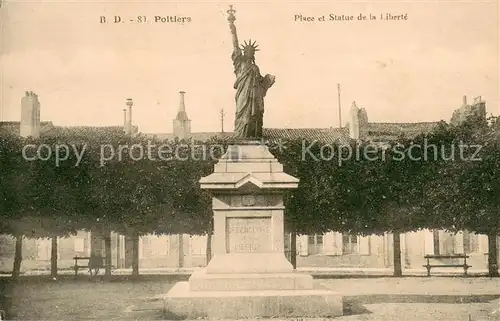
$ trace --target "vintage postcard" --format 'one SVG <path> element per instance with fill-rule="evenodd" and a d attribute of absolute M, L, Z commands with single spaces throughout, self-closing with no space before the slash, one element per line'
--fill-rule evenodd
<path fill-rule="evenodd" d="M 499 236 L 500 147 L 500 78 L 500 3 L 496 0 L 468 1 L 254 1 L 0 0 L 0 320 L 157 319 L 279 319 L 330 318 L 337 320 L 500 320 Z"/>

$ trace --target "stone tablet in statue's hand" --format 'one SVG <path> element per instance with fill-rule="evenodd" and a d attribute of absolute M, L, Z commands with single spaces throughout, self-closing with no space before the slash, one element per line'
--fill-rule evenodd
<path fill-rule="evenodd" d="M 267 87 L 271 87 L 274 83 L 275 81 L 275 77 L 274 75 L 266 74 L 266 76 L 264 77 L 266 81 L 267 85 Z"/>

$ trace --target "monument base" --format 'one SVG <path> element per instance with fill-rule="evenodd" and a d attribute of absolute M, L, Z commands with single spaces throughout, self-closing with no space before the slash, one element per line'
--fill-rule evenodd
<path fill-rule="evenodd" d="M 189 279 L 190 291 L 250 291 L 273 290 L 305 290 L 313 288 L 313 279 L 310 275 L 299 273 L 253 273 L 255 274 L 243 273 L 215 274 L 207 273 L 206 269 L 200 271 L 194 272 Z"/>
<path fill-rule="evenodd" d="M 222 255 L 215 255 L 210 262 L 210 264 L 205 268 L 208 273 L 224 274 L 233 273 L 293 273 L 293 267 L 289 261 L 288 261 L 283 253 L 250 253 L 252 254 L 244 253 L 229 253 Z M 268 263 L 272 261 L 272 265 Z"/>
<path fill-rule="evenodd" d="M 311 276 L 294 272 L 293 267 L 284 254 L 284 199 L 286 191 L 297 188 L 300 180 L 283 172 L 283 167 L 262 142 L 246 139 L 229 146 L 226 152 L 214 167 L 214 173 L 199 180 L 201 188 L 212 192 L 212 206 L 214 213 L 214 256 L 205 269 L 192 274 L 188 282 L 177 283 L 164 297 L 164 310 L 167 318 L 175 319 L 184 318 L 194 319 L 207 318 L 232 319 L 274 317 L 331 317 L 343 315 L 343 298 L 339 293 L 319 287 L 315 287 Z"/>
<path fill-rule="evenodd" d="M 343 315 L 343 300 L 341 295 L 337 292 L 318 287 L 307 290 L 268 290 L 246 291 L 190 291 L 189 282 L 179 282 L 170 290 L 164 298 L 164 306 L 167 318 L 175 319 L 217 318 L 224 319 L 237 319 L 261 317 L 331 317 Z"/>

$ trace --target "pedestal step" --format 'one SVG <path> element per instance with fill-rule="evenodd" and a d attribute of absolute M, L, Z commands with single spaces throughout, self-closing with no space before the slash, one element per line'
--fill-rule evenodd
<path fill-rule="evenodd" d="M 294 273 L 251 274 L 212 274 L 206 273 L 206 269 L 192 274 L 189 280 L 190 291 L 235 291 L 258 290 L 309 290 L 313 288 L 313 280 L 312 276 L 304 274 Z"/>
<path fill-rule="evenodd" d="M 343 315 L 343 299 L 339 293 L 321 288 L 306 290 L 279 290 L 239 291 L 190 291 L 188 282 L 179 282 L 168 292 L 164 299 L 166 316 L 169 319 L 187 318 L 191 319 L 204 318 L 236 319 L 262 317 L 330 317 Z"/>
<path fill-rule="evenodd" d="M 219 274 L 264 273 L 291 273 L 294 271 L 292 265 L 286 258 L 283 252 L 279 253 L 238 253 L 216 254 L 212 259 L 206 268 L 207 273 L 212 274 Z"/>

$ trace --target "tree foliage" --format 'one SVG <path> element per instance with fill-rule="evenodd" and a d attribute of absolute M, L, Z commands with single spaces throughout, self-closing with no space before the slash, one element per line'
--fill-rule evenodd
<path fill-rule="evenodd" d="M 411 138 L 403 137 L 382 144 L 350 142 L 350 145 L 330 144 L 299 139 L 268 143 L 270 149 L 284 166 L 286 172 L 300 179 L 299 187 L 290 193 L 287 200 L 286 221 L 287 229 L 304 234 L 315 234 L 331 231 L 345 231 L 364 234 L 413 231 L 424 228 L 467 229 L 483 233 L 500 227 L 498 212 L 500 139 L 497 120 L 489 124 L 477 119 L 457 126 L 441 123 L 430 133 Z M 125 234 L 176 234 L 180 233 L 203 234 L 210 232 L 212 215 L 210 196 L 199 187 L 198 179 L 211 173 L 214 165 L 227 146 L 226 141 L 216 139 L 204 142 L 185 140 L 152 140 L 140 135 L 131 139 L 117 134 L 83 138 L 69 135 L 32 141 L 2 134 L 1 139 L 0 167 L 0 190 L 1 232 L 12 234 L 21 228 L 24 234 L 33 237 L 45 237 L 53 234 L 64 235 L 80 229 L 102 228 Z M 71 146 L 66 159 L 57 163 L 55 152 L 45 160 L 27 161 L 22 157 L 22 148 L 29 143 L 37 145 L 46 144 L 54 151 L 58 145 Z M 464 143 L 482 145 L 482 161 L 478 162 L 458 158 L 457 146 Z M 167 153 L 160 159 L 157 148 L 150 154 L 145 148 L 150 144 L 167 146 Z M 129 147 L 120 152 L 120 145 Z M 74 150 L 85 151 L 78 156 Z M 465 152 L 470 159 L 472 150 Z M 142 146 L 142 151 L 132 146 Z"/>

